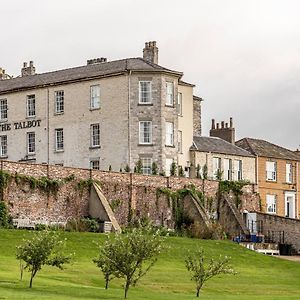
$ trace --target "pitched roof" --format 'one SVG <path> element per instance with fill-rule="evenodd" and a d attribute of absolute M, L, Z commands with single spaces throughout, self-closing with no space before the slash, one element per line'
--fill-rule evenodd
<path fill-rule="evenodd" d="M 223 154 L 242 156 L 253 157 L 253 155 L 247 151 L 243 149 L 224 140 L 217 137 L 202 137 L 194 136 L 193 140 L 194 142 L 192 148 L 191 146 L 191 150 L 194 150 L 202 152 L 209 152 Z"/>
<path fill-rule="evenodd" d="M 264 140 L 251 138 L 244 138 L 236 142 L 236 145 L 248 151 L 254 155 L 265 157 L 284 159 L 296 160 L 300 160 L 300 156 L 294 152 L 290 150 L 269 142 Z"/>
<path fill-rule="evenodd" d="M 137 72 L 163 72 L 173 74 L 179 77 L 183 76 L 183 73 L 171 70 L 145 60 L 142 58 L 128 58 L 109 62 L 105 62 L 60 70 L 39 74 L 31 75 L 5 80 L 0 80 L 0 94 L 4 94 L 10 92 L 35 88 L 66 83 L 71 82 L 115 75 L 122 74 L 130 70 Z"/>

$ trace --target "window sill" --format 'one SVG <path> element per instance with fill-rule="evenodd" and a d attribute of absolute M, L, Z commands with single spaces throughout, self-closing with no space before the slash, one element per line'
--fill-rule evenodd
<path fill-rule="evenodd" d="M 91 106 L 89 110 L 92 111 L 96 111 L 102 109 L 100 107 L 98 108 L 91 108 Z"/>
<path fill-rule="evenodd" d="M 57 115 L 63 115 L 65 113 L 63 112 L 54 112 L 55 117 Z"/>
<path fill-rule="evenodd" d="M 175 148 L 175 146 L 173 145 L 165 145 L 165 147 L 171 148 Z"/>
<path fill-rule="evenodd" d="M 2 155 L 4 156 L 0 156 L 0 159 L 8 159 L 8 155 Z"/>
<path fill-rule="evenodd" d="M 60 153 L 64 152 L 64 149 L 60 149 L 58 150 L 54 150 L 54 153 Z"/>
<path fill-rule="evenodd" d="M 90 146 L 89 149 L 91 150 L 96 149 L 100 149 L 101 148 L 100 144 L 99 146 Z"/>
<path fill-rule="evenodd" d="M 3 123 L 8 122 L 8 119 L 6 118 L 4 119 L 0 119 L 0 123 Z"/>
<path fill-rule="evenodd" d="M 35 119 L 36 117 L 36 115 L 32 116 L 26 116 L 26 119 Z"/>
<path fill-rule="evenodd" d="M 174 104 L 165 104 L 165 107 L 174 108 Z"/>
<path fill-rule="evenodd" d="M 139 143 L 138 146 L 154 146 L 154 144 L 152 143 L 147 144 L 141 143 Z"/>
<path fill-rule="evenodd" d="M 139 106 L 153 106 L 153 105 L 152 101 L 151 103 L 143 103 L 139 102 L 138 105 Z"/>
<path fill-rule="evenodd" d="M 31 157 L 36 155 L 36 153 L 34 152 L 30 153 L 27 153 L 27 157 Z"/>
<path fill-rule="evenodd" d="M 178 114 L 179 117 L 183 117 L 183 114 Z"/>
<path fill-rule="evenodd" d="M 269 183 L 274 182 L 272 183 L 277 183 L 277 180 L 266 179 L 266 182 L 271 182 Z"/>

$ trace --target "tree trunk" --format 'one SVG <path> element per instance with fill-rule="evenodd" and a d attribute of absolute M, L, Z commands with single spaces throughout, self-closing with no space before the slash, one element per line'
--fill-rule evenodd
<path fill-rule="evenodd" d="M 30 283 L 29 288 L 32 288 L 32 283 L 34 275 L 33 274 L 33 270 L 31 273 Z"/>
<path fill-rule="evenodd" d="M 130 284 L 129 281 L 126 281 L 125 288 L 125 293 L 124 298 L 126 299 L 127 298 L 127 294 L 129 289 Z"/>
<path fill-rule="evenodd" d="M 200 292 L 200 288 L 197 288 L 197 291 L 196 296 L 199 297 Z"/>
<path fill-rule="evenodd" d="M 106 278 L 105 290 L 106 289 L 108 289 L 109 281 L 110 280 Z"/>

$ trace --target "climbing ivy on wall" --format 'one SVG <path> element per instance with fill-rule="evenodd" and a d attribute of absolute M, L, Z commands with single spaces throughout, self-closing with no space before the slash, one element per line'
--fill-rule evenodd
<path fill-rule="evenodd" d="M 157 202 L 161 194 L 165 194 L 169 202 L 168 204 L 172 209 L 172 216 L 174 220 L 175 224 L 175 229 L 179 231 L 185 226 L 190 226 L 194 221 L 185 213 L 184 208 L 184 200 L 187 195 L 191 195 L 202 207 L 204 204 L 204 196 L 202 192 L 197 190 L 194 185 L 190 185 L 185 187 L 182 189 L 178 189 L 177 191 L 173 191 L 167 188 L 157 188 L 156 192 Z"/>
<path fill-rule="evenodd" d="M 18 173 L 12 174 L 6 171 L 0 170 L 0 184 L 1 200 L 3 200 L 3 196 L 4 190 L 8 185 L 9 182 L 13 179 L 14 179 L 16 184 L 18 185 L 23 184 L 29 184 L 29 185 L 32 190 L 37 189 L 47 193 L 52 193 L 56 194 L 57 193 L 60 186 L 73 180 L 75 180 L 75 175 L 73 174 L 63 179 L 52 179 L 44 176 L 36 178 L 36 177 L 24 175 Z"/>
<path fill-rule="evenodd" d="M 235 198 L 235 204 L 237 208 L 240 206 L 241 202 L 241 197 L 243 194 L 243 190 L 242 192 L 243 187 L 249 184 L 251 182 L 243 180 L 241 181 L 230 181 L 226 180 L 224 181 L 219 181 L 219 193 L 220 197 L 223 193 L 225 193 L 229 194 L 231 192 L 234 194 Z"/>

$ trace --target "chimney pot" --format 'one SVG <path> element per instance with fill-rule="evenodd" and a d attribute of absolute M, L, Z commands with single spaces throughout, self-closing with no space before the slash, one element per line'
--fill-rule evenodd
<path fill-rule="evenodd" d="M 230 117 L 230 128 L 234 127 L 233 126 L 233 119 L 234 118 Z"/>
<path fill-rule="evenodd" d="M 27 62 L 23 62 L 23 67 L 26 68 L 27 66 Z"/>
<path fill-rule="evenodd" d="M 226 121 L 225 126 L 225 128 L 228 128 L 228 123 Z"/>
<path fill-rule="evenodd" d="M 219 129 L 219 123 L 215 124 L 217 125 L 217 129 Z"/>
<path fill-rule="evenodd" d="M 221 128 L 224 128 L 224 121 L 221 121 Z"/>
<path fill-rule="evenodd" d="M 215 129 L 215 119 L 212 119 L 212 125 L 211 129 Z"/>

